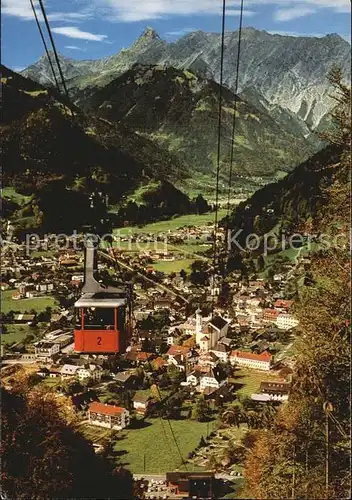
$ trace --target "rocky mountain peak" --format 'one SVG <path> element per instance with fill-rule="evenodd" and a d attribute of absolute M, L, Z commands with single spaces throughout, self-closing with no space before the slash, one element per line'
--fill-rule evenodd
<path fill-rule="evenodd" d="M 149 26 L 147 26 L 144 30 L 142 34 L 139 38 L 139 40 L 143 39 L 144 40 L 148 39 L 155 40 L 160 40 L 160 38 L 156 30 L 153 28 Z"/>

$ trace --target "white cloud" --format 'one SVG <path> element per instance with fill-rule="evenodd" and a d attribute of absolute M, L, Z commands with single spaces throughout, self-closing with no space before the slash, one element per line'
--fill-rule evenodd
<path fill-rule="evenodd" d="M 236 9 L 227 9 L 226 11 L 226 15 L 229 16 L 240 16 L 241 12 L 240 10 Z M 243 13 L 243 17 L 251 17 L 255 15 L 255 13 L 254 11 L 244 10 Z"/>
<path fill-rule="evenodd" d="M 24 20 L 30 20 L 34 19 L 33 12 L 29 0 L 2 0 L 2 14 L 5 15 L 16 17 L 20 18 Z"/>
<path fill-rule="evenodd" d="M 281 22 L 288 21 L 299 18 L 304 17 L 315 13 L 318 11 L 314 8 L 308 7 L 303 5 L 299 5 L 291 8 L 285 9 L 279 9 L 274 12 L 274 20 Z"/>
<path fill-rule="evenodd" d="M 69 50 L 81 51 L 85 52 L 86 50 L 87 49 L 83 48 L 73 45 L 68 45 L 64 47 Z"/>
<path fill-rule="evenodd" d="M 221 14 L 222 8 L 222 0 L 94 0 L 96 8 L 105 19 L 112 21 L 130 22 L 164 18 L 172 16 L 209 15 L 217 15 Z M 321 9 L 327 8 L 335 12 L 347 13 L 350 12 L 350 0 L 299 0 L 301 13 L 305 9 L 305 15 L 312 11 L 317 11 Z M 290 11 L 281 15 L 284 17 L 293 16 L 298 14 L 297 5 L 297 0 L 246 0 L 245 6 L 247 10 L 244 15 L 250 16 L 255 13 L 253 9 L 265 5 L 276 6 L 279 10 L 286 11 Z M 228 15 L 236 16 L 239 15 L 239 7 L 242 0 L 228 0 L 227 5 Z M 87 2 L 92 2 L 92 0 L 87 0 Z"/>
<path fill-rule="evenodd" d="M 24 21 L 33 21 L 34 17 L 30 2 L 29 0 L 2 0 L 2 14 L 18 18 Z M 89 5 L 85 8 L 76 12 L 51 12 L 50 7 L 51 9 L 53 1 L 45 3 L 48 20 L 53 22 L 58 21 L 65 21 L 69 20 L 73 22 L 80 22 L 93 17 L 93 12 Z M 33 3 L 38 16 L 39 20 L 43 21 L 42 15 L 38 1 L 34 0 Z"/>
<path fill-rule="evenodd" d="M 93 16 L 91 12 L 55 12 L 57 13 L 48 14 L 48 19 L 53 22 L 58 21 L 63 21 L 80 22 L 89 19 L 91 19 Z"/>
<path fill-rule="evenodd" d="M 66 27 L 56 27 L 52 29 L 53 32 L 70 38 L 86 40 L 91 41 L 103 41 L 107 39 L 107 35 L 95 34 L 88 32 L 83 31 L 78 28 L 74 26 L 68 26 Z"/>
<path fill-rule="evenodd" d="M 111 22 L 131 22 L 167 18 L 173 16 L 221 15 L 222 9 L 222 0 L 82 0 L 71 2 L 76 8 L 71 8 L 72 12 L 55 12 L 54 7 L 59 4 L 59 0 L 46 0 L 47 12 L 51 21 L 58 21 L 69 20 L 74 23 L 81 22 L 87 19 L 99 17 Z M 248 17 L 253 16 L 257 8 L 268 6 L 277 8 L 274 15 L 283 21 L 308 14 L 308 10 L 317 12 L 324 9 L 337 13 L 351 13 L 351 0 L 246 0 L 245 5 L 246 9 L 244 15 Z M 2 11 L 4 15 L 14 16 L 24 20 L 32 20 L 33 16 L 30 5 L 29 0 L 2 0 Z M 227 0 L 227 15 L 232 16 L 238 16 L 241 0 Z"/>

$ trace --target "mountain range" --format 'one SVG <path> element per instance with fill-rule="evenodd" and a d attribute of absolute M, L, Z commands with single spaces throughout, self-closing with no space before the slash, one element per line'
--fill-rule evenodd
<path fill-rule="evenodd" d="M 180 213 L 187 213 L 193 209 L 189 198 L 173 186 L 172 182 L 188 174 L 178 160 L 160 146 L 120 125 L 85 114 L 75 106 L 69 103 L 57 93 L 15 73 L 1 65 L 2 94 L 2 114 L 3 120 L 1 125 L 4 197 L 7 212 L 21 229 L 40 227 L 45 230 L 66 231 L 77 229 L 90 222 L 89 197 L 92 191 L 102 191 L 109 197 L 110 207 L 124 207 L 133 196 L 134 191 L 140 192 L 142 186 L 152 186 L 155 200 L 148 199 L 148 188 L 141 202 L 144 207 L 139 219 L 152 220 Z M 18 203 L 19 198 L 25 202 Z"/>
<path fill-rule="evenodd" d="M 306 134 L 318 126 L 321 120 L 333 106 L 333 101 L 329 96 L 329 87 L 327 75 L 333 66 L 340 66 L 346 79 L 350 79 L 350 44 L 338 35 L 333 34 L 322 37 L 298 37 L 278 35 L 248 27 L 243 29 L 242 36 L 239 79 L 239 93 L 245 95 L 254 91 L 258 94 L 263 106 L 268 107 L 279 116 L 284 111 L 296 117 L 297 125 Z M 220 76 L 220 60 L 221 38 L 219 34 L 200 31 L 190 33 L 173 43 L 166 42 L 151 28 L 147 28 L 131 47 L 122 50 L 116 54 L 99 60 L 75 60 L 60 56 L 64 74 L 68 82 L 73 98 L 98 87 L 103 87 L 137 63 L 144 65 L 161 65 L 194 72 L 199 76 L 219 82 Z M 224 69 L 224 85 L 235 91 L 235 73 L 238 42 L 238 32 L 227 32 L 225 38 Z M 42 84 L 52 84 L 53 80 L 46 55 L 36 63 L 24 70 L 22 74 Z"/>
<path fill-rule="evenodd" d="M 187 166 L 191 176 L 196 178 L 199 173 L 214 176 L 217 164 L 218 121 L 220 86 L 212 80 L 205 79 L 188 70 L 180 70 L 173 67 L 141 65 L 137 64 L 107 85 L 81 100 L 80 105 L 84 111 L 120 124 L 152 140 L 173 154 L 183 165 Z M 288 172 L 314 152 L 314 143 L 296 133 L 283 129 L 269 114 L 264 107 L 258 109 L 248 102 L 238 97 L 236 109 L 236 120 L 234 158 L 234 181 L 245 178 L 259 177 L 273 179 L 278 171 Z M 222 96 L 221 155 L 221 175 L 225 183 L 228 178 L 234 116 L 235 112 L 234 108 L 235 96 L 230 89 L 224 88 Z"/>

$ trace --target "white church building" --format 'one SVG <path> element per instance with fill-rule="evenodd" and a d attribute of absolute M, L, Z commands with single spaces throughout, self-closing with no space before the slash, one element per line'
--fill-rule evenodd
<path fill-rule="evenodd" d="M 196 312 L 196 342 L 199 346 L 201 351 L 206 352 L 212 349 L 217 345 L 218 341 L 221 337 L 226 337 L 227 331 L 228 333 L 229 323 L 220 316 L 217 315 L 213 317 L 208 318 L 204 321 L 201 310 L 199 308 Z"/>

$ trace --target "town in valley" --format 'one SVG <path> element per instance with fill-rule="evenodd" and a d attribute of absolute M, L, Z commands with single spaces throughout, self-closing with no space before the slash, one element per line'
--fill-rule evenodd
<path fill-rule="evenodd" d="M 133 284 L 132 331 L 124 353 L 76 353 L 74 339 L 75 303 L 80 296 L 85 277 L 83 235 L 71 236 L 60 248 L 60 237 L 53 235 L 22 243 L 9 239 L 4 249 L 1 287 L 3 298 L 2 374 L 5 387 L 9 388 L 21 377 L 61 398 L 79 421 L 79 429 L 92 443 L 97 454 L 109 448 L 117 464 L 126 466 L 133 474 L 136 488 L 144 492 L 146 498 L 180 498 L 205 480 L 206 487 L 218 495 L 237 489 L 242 480 L 243 438 L 247 429 L 260 428 L 288 398 L 295 359 L 295 328 L 297 324 L 292 290 L 311 260 L 305 248 L 293 249 L 291 259 L 281 257 L 266 273 L 233 271 L 223 278 L 213 273 L 211 252 L 214 227 L 211 212 L 203 223 L 195 225 L 191 215 L 188 224 L 184 217 L 171 220 L 167 232 L 157 232 L 166 223 L 157 223 L 139 228 L 122 228 L 115 244 L 102 246 L 98 253 L 98 274 L 105 279 L 123 278 Z M 220 242 L 224 240 L 224 229 L 219 227 L 217 236 Z"/>

